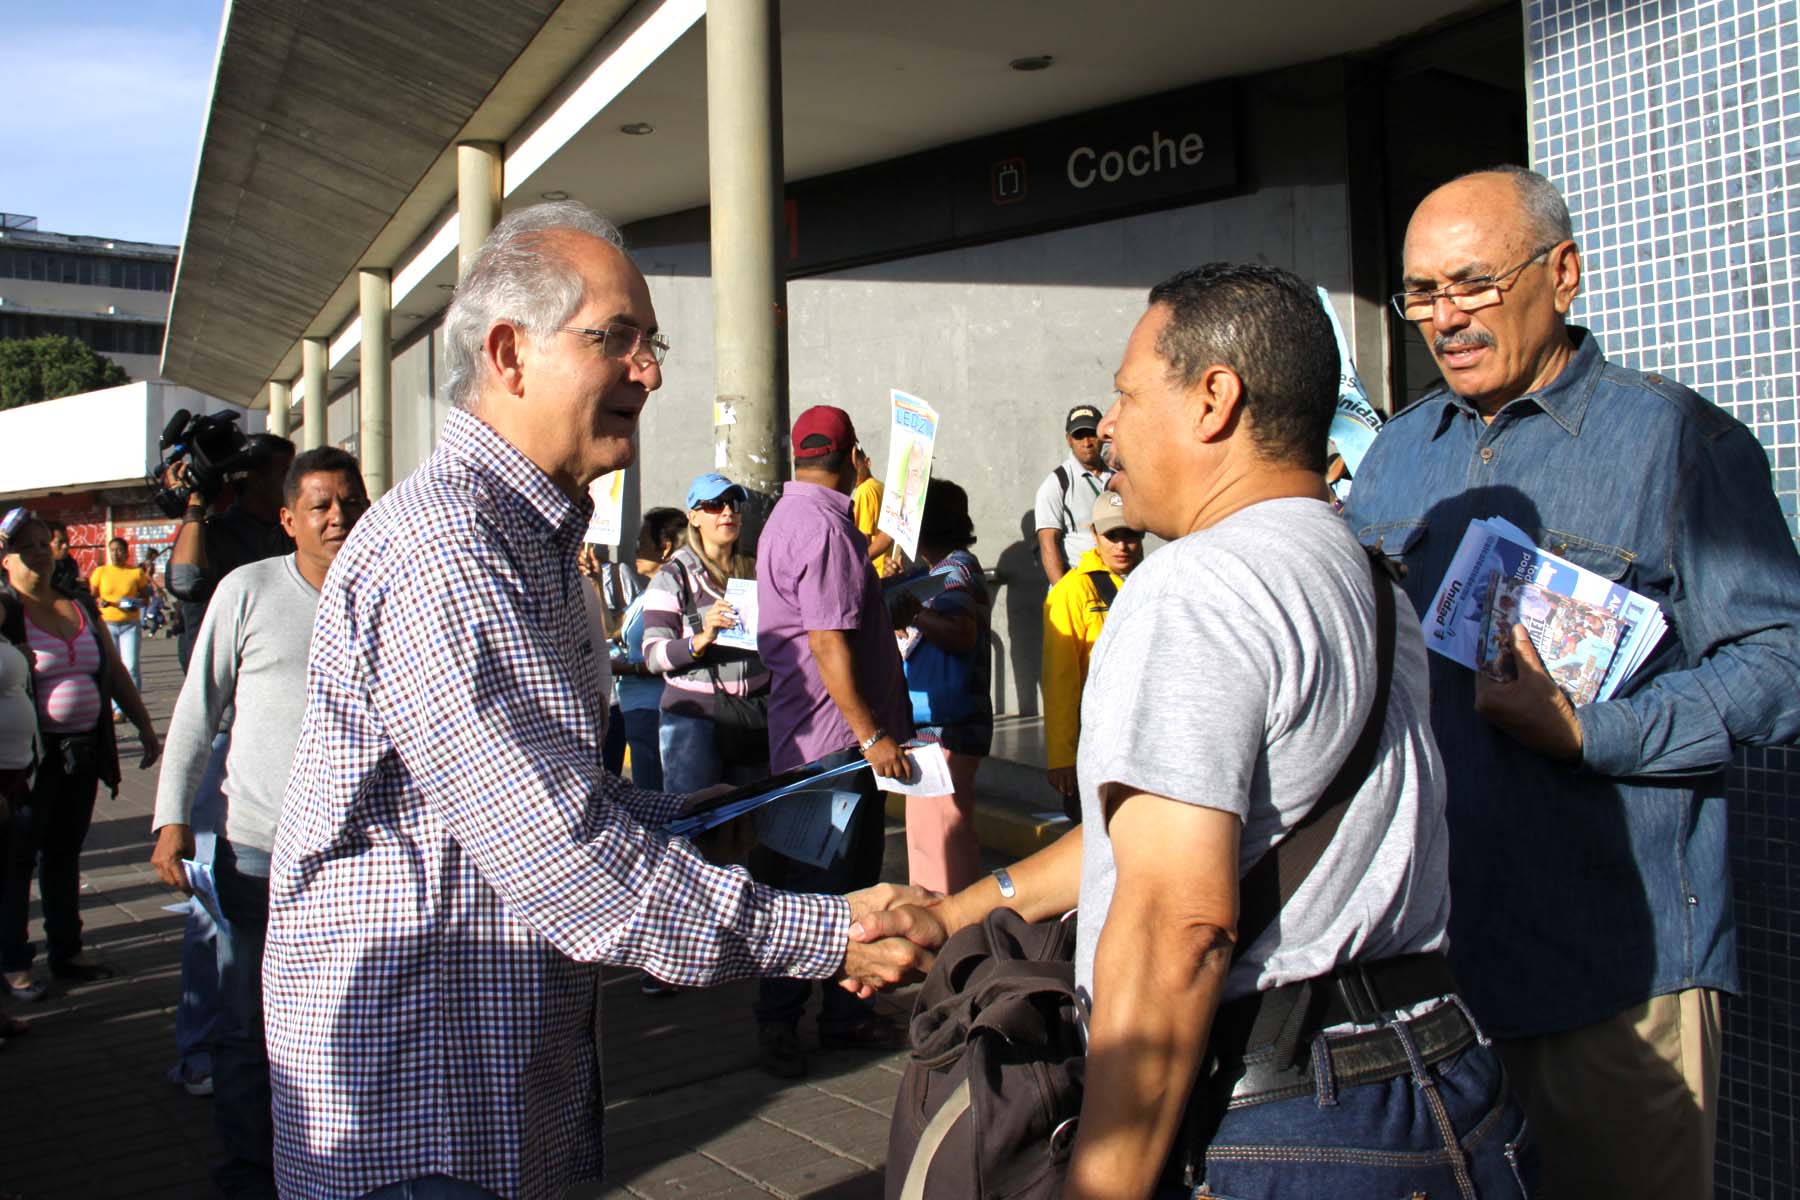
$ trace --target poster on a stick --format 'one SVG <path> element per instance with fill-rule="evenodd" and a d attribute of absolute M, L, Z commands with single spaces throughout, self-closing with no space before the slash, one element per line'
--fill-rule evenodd
<path fill-rule="evenodd" d="M 883 501 L 876 528 L 890 535 L 908 559 L 916 558 L 918 536 L 926 494 L 930 479 L 939 415 L 926 401 L 896 389 L 890 389 L 892 411 L 888 461 L 884 481 Z"/>
<path fill-rule="evenodd" d="M 594 512 L 583 539 L 586 543 L 618 547 L 622 541 L 623 501 L 625 470 L 621 469 L 601 476 L 588 485 L 594 505 Z"/>

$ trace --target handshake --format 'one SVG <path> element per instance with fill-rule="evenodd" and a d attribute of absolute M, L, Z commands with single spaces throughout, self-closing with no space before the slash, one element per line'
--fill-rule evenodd
<path fill-rule="evenodd" d="M 849 940 L 837 983 L 861 999 L 925 976 L 951 929 L 943 895 L 910 886 L 882 884 L 845 895 L 850 907 Z"/>

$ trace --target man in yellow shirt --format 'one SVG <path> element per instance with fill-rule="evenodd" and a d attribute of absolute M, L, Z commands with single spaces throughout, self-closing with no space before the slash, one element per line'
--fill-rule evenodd
<path fill-rule="evenodd" d="M 1094 500 L 1090 527 L 1096 542 L 1052 588 L 1045 599 L 1041 682 L 1049 783 L 1064 798 L 1064 808 L 1072 821 L 1080 821 L 1075 765 L 1080 723 L 1080 709 L 1091 651 L 1100 634 L 1111 603 L 1124 579 L 1143 559 L 1143 533 L 1126 526 L 1121 496 L 1104 490 Z"/>
<path fill-rule="evenodd" d="M 99 603 L 101 617 L 135 686 L 140 683 L 139 652 L 142 613 L 151 593 L 150 578 L 143 569 L 129 565 L 129 546 L 123 537 L 115 537 L 108 543 L 108 562 L 96 568 L 90 575 L 88 582 L 90 592 Z M 114 720 L 122 720 L 125 714 L 114 704 Z"/>
<path fill-rule="evenodd" d="M 893 539 L 889 534 L 877 531 L 876 527 L 884 496 L 884 484 L 873 475 L 871 457 L 857 444 L 852 452 L 856 473 L 856 481 L 852 494 L 852 514 L 855 527 L 869 539 L 869 559 L 878 577 L 887 577 Z"/>

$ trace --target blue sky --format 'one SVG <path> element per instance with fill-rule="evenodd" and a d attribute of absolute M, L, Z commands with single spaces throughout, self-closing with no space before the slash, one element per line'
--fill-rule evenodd
<path fill-rule="evenodd" d="M 9 114 L 0 161 L 0 210 L 37 216 L 42 230 L 176 244 L 182 239 L 225 0 L 49 0 L 4 3 L 5 69 L 0 71 L 0 110 Z"/>

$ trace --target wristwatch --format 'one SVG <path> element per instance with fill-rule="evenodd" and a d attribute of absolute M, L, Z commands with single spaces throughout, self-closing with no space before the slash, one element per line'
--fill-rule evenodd
<path fill-rule="evenodd" d="M 866 754 L 873 746 L 887 736 L 886 731 L 878 727 L 869 737 L 859 743 L 859 752 Z"/>
<path fill-rule="evenodd" d="M 1003 899 L 1011 899 L 1016 897 L 1016 888 L 1007 869 L 996 869 L 992 873 Z"/>

